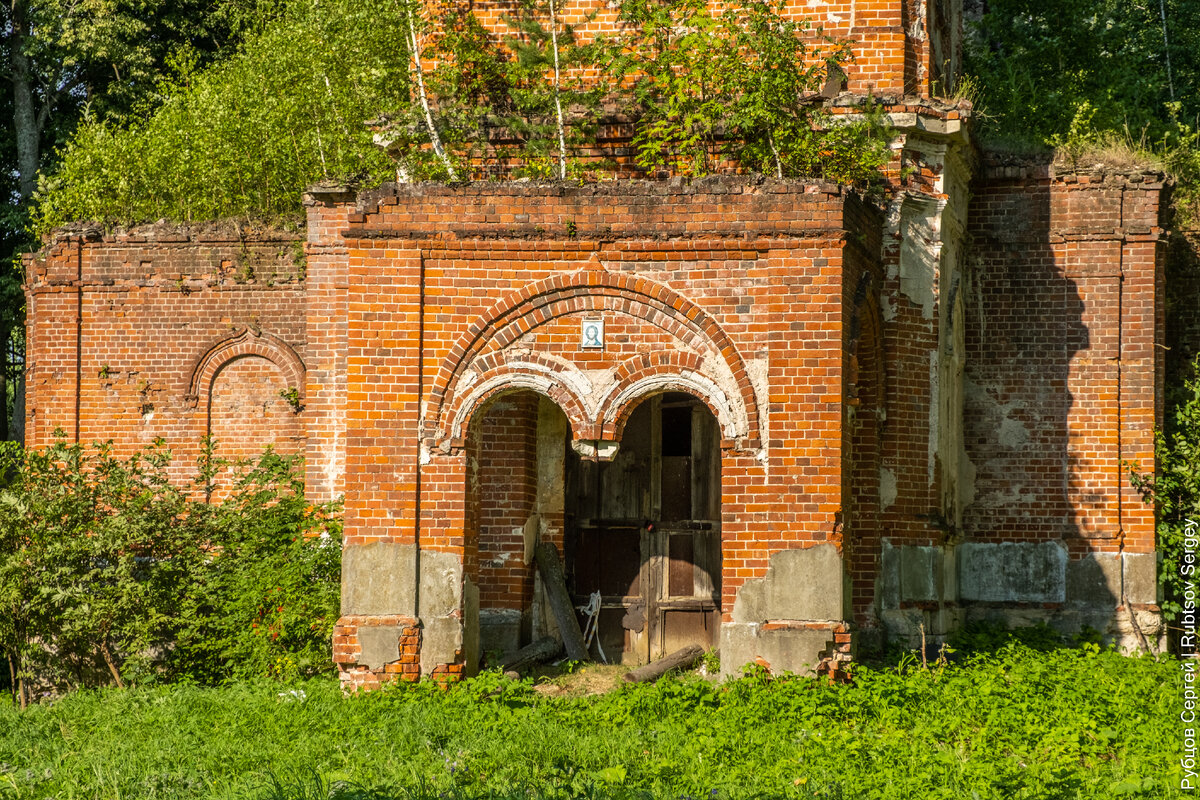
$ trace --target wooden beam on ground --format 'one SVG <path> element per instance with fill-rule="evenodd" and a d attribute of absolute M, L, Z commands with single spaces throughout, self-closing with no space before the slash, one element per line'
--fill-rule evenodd
<path fill-rule="evenodd" d="M 498 664 L 503 672 L 518 671 L 527 667 L 553 659 L 563 651 L 563 644 L 559 639 L 548 636 L 538 640 L 508 656 Z"/>
<path fill-rule="evenodd" d="M 624 677 L 625 681 L 634 683 L 652 681 L 675 669 L 689 669 L 700 659 L 704 652 L 702 647 L 693 644 L 680 649 L 658 660 L 627 673 Z"/>
<path fill-rule="evenodd" d="M 557 548 L 551 543 L 543 542 L 537 546 L 535 558 L 546 591 L 547 597 L 556 621 L 568 658 L 575 661 L 591 661 L 590 656 L 581 631 L 576 614 L 566 587 L 564 572 Z"/>

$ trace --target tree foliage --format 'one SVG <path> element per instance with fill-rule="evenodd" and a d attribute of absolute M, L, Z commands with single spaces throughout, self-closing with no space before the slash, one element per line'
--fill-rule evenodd
<path fill-rule="evenodd" d="M 1122 0 L 988 0 L 986 10 L 974 24 L 968 24 L 966 69 L 980 81 L 993 132 L 1045 140 L 1068 133 L 1073 126 L 1084 131 L 1129 131 L 1139 138 L 1144 130 L 1151 140 L 1174 134 L 1177 120 L 1193 125 L 1200 108 L 1200 6 L 1189 0 L 1140 1 Z"/>
<path fill-rule="evenodd" d="M 1200 5 L 1190 0 L 989 0 L 982 15 L 967 25 L 966 68 L 977 88 L 983 138 L 1001 146 L 1052 146 L 1068 157 L 1111 144 L 1159 158 L 1178 181 L 1175 203 L 1179 221 L 1191 227 L 1200 222 Z"/>
<path fill-rule="evenodd" d="M 0 493 L 0 647 L 7 653 L 14 686 L 25 700 L 30 683 L 83 686 L 169 678 L 214 682 L 226 678 L 280 673 L 303 674 L 326 670 L 339 589 L 339 530 L 332 508 L 307 505 L 294 460 L 269 452 L 253 464 L 237 466 L 207 456 L 198 475 L 201 488 L 219 475 L 229 490 L 221 503 L 204 503 L 202 490 L 190 491 L 170 479 L 171 455 L 159 442 L 124 459 L 114 456 L 110 443 L 86 446 L 59 442 L 44 451 L 22 451 L 12 445 L 2 453 L 9 483 Z"/>
<path fill-rule="evenodd" d="M 60 169 L 41 186 L 38 225 L 43 232 L 73 219 L 126 222 L 163 217 L 188 220 L 234 215 L 273 217 L 295 212 L 305 185 L 327 177 L 378 182 L 398 174 L 405 179 L 452 179 L 516 162 L 518 173 L 542 178 L 581 174 L 574 154 L 594 141 L 602 98 L 622 98 L 634 122 L 638 164 L 651 172 L 666 168 L 694 176 L 726 167 L 863 184 L 887 158 L 886 145 L 870 121 L 833 125 L 802 98 L 823 81 L 827 69 L 850 58 L 847 44 L 833 42 L 824 51 L 804 45 L 805 25 L 783 19 L 779 3 L 739 2 L 715 18 L 699 0 L 624 0 L 619 8 L 626 32 L 609 40 L 585 43 L 542 1 L 518 2 L 507 17 L 511 36 L 491 36 L 470 12 L 448 7 L 434 20 L 410 0 L 375 6 L 362 0 L 293 0 L 277 18 L 249 37 L 235 56 L 204 71 L 181 62 L 176 78 L 160 84 L 161 105 L 124 126 L 96 118 L 83 125 L 63 152 Z M 394 164 L 374 145 L 365 121 L 386 115 Z"/>
<path fill-rule="evenodd" d="M 299 212 L 302 188 L 323 179 L 360 176 L 376 182 L 394 174 L 394 167 L 374 143 L 364 121 L 407 99 L 405 34 L 399 9 L 355 0 L 294 0 L 272 21 L 250 34 L 236 54 L 208 69 L 199 69 L 194 59 L 175 62 L 176 74 L 158 83 L 161 104 L 122 122 L 89 117 L 62 151 L 60 168 L 39 188 L 38 225 L 42 231 L 76 218 L 100 221 L 169 219 L 190 220 L 236 216 L 274 219 Z"/>
<path fill-rule="evenodd" d="M 851 59 L 850 43 L 824 39 L 825 48 L 806 45 L 810 25 L 783 17 L 784 2 L 734 2 L 715 15 L 703 0 L 677 0 L 665 4 L 654 0 L 623 0 L 618 9 L 626 33 L 613 41 L 607 66 L 620 83 L 632 83 L 632 114 L 639 118 L 634 141 L 639 166 L 652 171 L 667 169 L 685 175 L 703 175 L 730 161 L 744 170 L 783 177 L 818 176 L 849 184 L 864 184 L 874 179 L 888 158 L 887 141 L 876 118 L 840 124 L 805 98 L 820 89 L 831 70 L 837 70 Z"/>

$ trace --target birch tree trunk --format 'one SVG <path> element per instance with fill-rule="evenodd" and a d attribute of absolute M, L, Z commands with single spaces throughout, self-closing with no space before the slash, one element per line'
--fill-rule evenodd
<path fill-rule="evenodd" d="M 443 147 L 433 121 L 423 78 L 423 69 L 411 4 L 405 6 L 408 25 L 408 30 L 415 75 L 417 82 L 419 99 L 423 110 L 426 128 L 430 139 L 433 150 L 446 169 L 450 180 L 457 181 L 457 175 Z"/>
<path fill-rule="evenodd" d="M 564 124 L 560 96 L 560 76 L 559 53 L 557 41 L 557 26 L 554 0 L 549 0 L 549 8 L 554 69 L 554 95 L 559 153 L 559 180 L 566 180 L 566 153 Z"/>

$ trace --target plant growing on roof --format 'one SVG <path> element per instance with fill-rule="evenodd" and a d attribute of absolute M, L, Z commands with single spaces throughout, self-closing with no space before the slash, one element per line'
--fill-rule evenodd
<path fill-rule="evenodd" d="M 562 1 L 522 0 L 513 14 L 504 17 L 515 34 L 504 39 L 505 46 L 514 55 L 508 64 L 507 75 L 511 88 L 512 113 L 503 121 L 509 132 L 522 143 L 521 154 L 525 173 L 532 177 L 554 177 L 565 181 L 571 168 L 570 150 L 595 138 L 597 110 L 604 87 L 600 85 L 586 86 L 582 77 L 585 71 L 594 69 L 600 48 L 590 44 L 580 44 L 574 26 L 560 22 Z"/>

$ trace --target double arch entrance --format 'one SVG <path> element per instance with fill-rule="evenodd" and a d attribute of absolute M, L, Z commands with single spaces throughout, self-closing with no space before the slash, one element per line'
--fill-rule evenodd
<path fill-rule="evenodd" d="M 469 579 L 479 588 L 480 652 L 510 651 L 551 631 L 554 625 L 531 556 L 537 540 L 552 542 L 563 555 L 569 593 L 577 606 L 592 606 L 596 612 L 597 631 L 591 655 L 615 663 L 645 663 L 687 644 L 716 647 L 721 615 L 721 426 L 709 407 L 694 394 L 668 390 L 639 397 L 624 418 L 620 442 L 601 449 L 603 459 L 573 436 L 568 417 L 550 397 L 524 387 L 496 393 L 473 410 L 464 439 L 467 464 L 465 564 Z"/>

